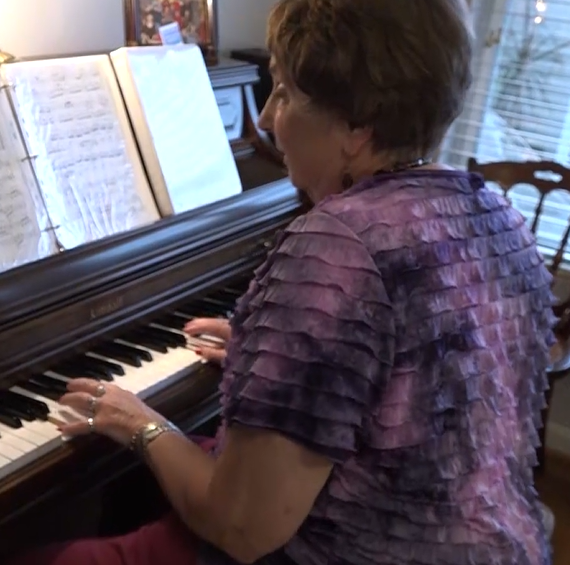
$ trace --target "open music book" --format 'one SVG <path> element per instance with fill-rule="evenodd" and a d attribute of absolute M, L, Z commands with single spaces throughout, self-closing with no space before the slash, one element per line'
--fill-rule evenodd
<path fill-rule="evenodd" d="M 19 132 L 19 126 L 13 114 L 6 88 L 0 91 L 0 272 L 13 268 L 26 263 L 41 259 L 58 252 L 58 246 L 47 211 L 38 191 L 34 174 Z"/>
<path fill-rule="evenodd" d="M 241 182 L 201 51 L 196 45 L 174 45 L 170 46 L 121 48 L 110 54 L 112 60 L 159 209 L 163 215 L 178 214 L 242 193 Z"/>
<path fill-rule="evenodd" d="M 35 218 L 31 213 L 28 221 L 38 223 L 41 232 L 44 223 L 51 224 L 52 239 L 42 249 L 41 257 L 59 249 L 68 249 L 157 221 L 160 217 L 141 162 L 111 62 L 107 55 L 20 62 L 3 65 L 1 71 L 3 90 L 8 93 L 17 118 L 26 156 L 22 162 L 33 169 L 35 181 L 22 182 L 20 192 L 28 195 L 20 197 L 36 203 Z M 37 259 L 29 254 L 22 262 Z M 0 124 L 0 131 L 4 131 L 6 125 Z"/>

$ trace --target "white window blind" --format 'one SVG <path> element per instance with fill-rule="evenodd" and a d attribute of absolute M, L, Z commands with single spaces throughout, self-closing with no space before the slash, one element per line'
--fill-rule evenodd
<path fill-rule="evenodd" d="M 570 0 L 472 0 L 472 8 L 477 40 L 474 70 L 475 80 L 463 112 L 450 131 L 442 147 L 440 161 L 459 168 L 466 168 L 468 157 L 475 157 L 479 162 L 508 161 L 551 160 L 570 167 Z M 546 254 L 558 246 L 570 217 L 570 194 L 560 189 L 547 198 L 537 232 L 538 242 Z M 538 193 L 529 186 L 519 185 L 509 193 L 514 206 L 528 218 L 533 217 Z"/>

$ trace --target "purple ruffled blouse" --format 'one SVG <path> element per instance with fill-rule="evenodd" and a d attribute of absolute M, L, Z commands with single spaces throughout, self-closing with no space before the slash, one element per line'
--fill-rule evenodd
<path fill-rule="evenodd" d="M 342 194 L 328 198 L 287 227 L 236 307 L 221 390 L 223 394 L 223 422 L 217 437 L 222 450 L 226 427 L 233 423 L 274 430 L 335 462 L 331 476 L 301 528 L 283 548 L 259 562 L 281 565 L 542 565 L 550 563 L 550 551 L 541 521 L 532 475 L 545 388 L 550 345 L 554 344 L 551 279 L 522 216 L 502 197 L 486 189 L 480 176 L 457 171 L 420 170 L 375 176 Z M 205 545 L 201 551 L 202 564 L 230 565 L 231 558 Z"/>

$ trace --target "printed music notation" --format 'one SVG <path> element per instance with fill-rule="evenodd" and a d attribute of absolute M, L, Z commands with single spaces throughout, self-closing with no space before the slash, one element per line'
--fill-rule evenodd
<path fill-rule="evenodd" d="M 242 193 L 242 185 L 208 73 L 200 49 L 194 45 L 172 45 L 122 48 L 111 53 L 111 58 L 131 116 L 131 120 L 162 215 L 182 213 Z"/>
<path fill-rule="evenodd" d="M 38 193 L 33 173 L 20 137 L 17 123 L 11 109 L 6 89 L 0 89 L 0 272 L 8 270 L 24 264 L 38 260 L 58 252 L 57 242 L 51 227 L 47 211 Z"/>
<path fill-rule="evenodd" d="M 12 84 L 11 95 L 27 149 L 32 162 L 43 201 L 59 242 L 65 250 L 147 224 L 160 219 L 139 158 L 109 57 L 103 55 L 38 61 L 30 61 L 6 65 L 2 70 L 6 82 Z"/>

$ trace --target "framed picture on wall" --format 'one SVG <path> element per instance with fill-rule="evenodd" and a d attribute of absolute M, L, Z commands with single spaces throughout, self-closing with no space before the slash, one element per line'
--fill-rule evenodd
<path fill-rule="evenodd" d="M 160 32 L 161 26 L 177 23 L 184 43 L 197 43 L 203 51 L 207 64 L 217 64 L 218 42 L 218 15 L 217 0 L 125 0 L 125 13 L 127 45 L 158 45 L 162 43 Z"/>

